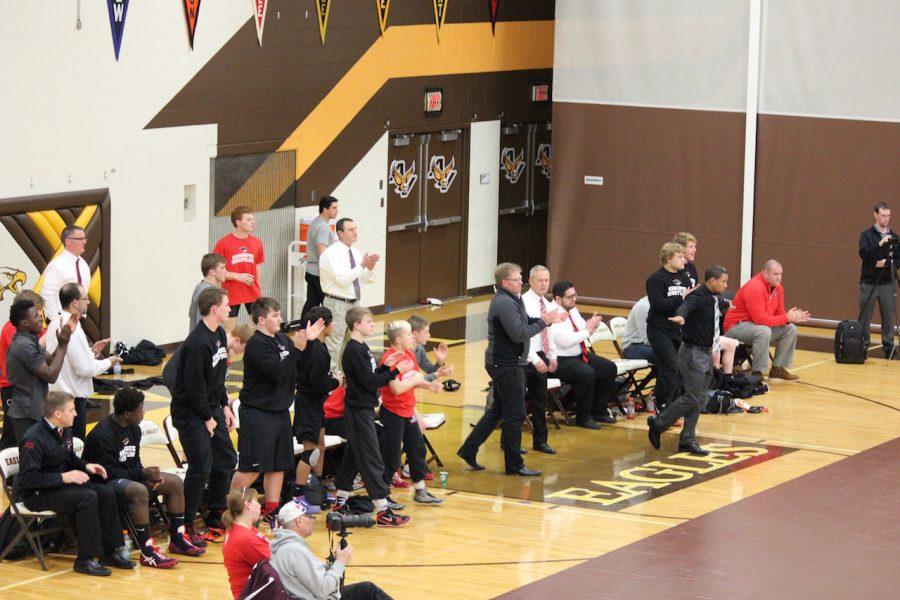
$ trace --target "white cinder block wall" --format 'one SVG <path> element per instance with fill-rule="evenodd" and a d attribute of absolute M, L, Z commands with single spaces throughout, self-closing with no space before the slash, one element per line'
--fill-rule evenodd
<path fill-rule="evenodd" d="M 81 29 L 76 29 L 76 3 L 0 1 L 0 199 L 108 187 L 111 195 L 111 296 L 111 337 L 132 346 L 144 337 L 160 344 L 183 340 L 189 296 L 200 276 L 198 259 L 208 251 L 210 158 L 216 155 L 217 125 L 143 130 L 148 123 L 251 16 L 248 0 L 217 0 L 214 19 L 201 9 L 193 51 L 189 48 L 181 1 L 130 2 L 119 62 L 115 59 L 105 2 L 81 2 Z M 472 123 L 469 182 L 470 190 L 467 288 L 490 284 L 497 251 L 499 121 Z M 382 255 L 376 284 L 364 286 L 363 302 L 368 305 L 383 305 L 386 234 L 387 169 L 388 137 L 385 133 L 331 194 L 341 199 L 341 216 L 349 216 L 360 222 L 359 248 Z M 183 205 L 185 185 L 196 185 L 196 206 L 186 214 Z M 314 207 L 298 209 L 298 217 L 316 214 Z M 490 175 L 487 185 L 479 182 L 482 173 Z"/>
<path fill-rule="evenodd" d="M 144 337 L 161 344 L 183 339 L 190 291 L 200 278 L 199 259 L 208 249 L 209 179 L 210 158 L 216 154 L 216 125 L 144 131 L 144 127 L 175 94 L 252 15 L 247 0 L 217 0 L 214 21 L 209 10 L 200 12 L 194 51 L 189 48 L 181 0 L 130 2 L 119 62 L 115 61 L 106 2 L 81 2 L 81 30 L 76 29 L 76 2 L 0 0 L 0 198 L 109 187 L 111 198 L 111 298 L 111 336 L 132 345 Z M 193 220 L 185 220 L 184 185 L 196 185 L 197 206 L 193 209 Z"/>

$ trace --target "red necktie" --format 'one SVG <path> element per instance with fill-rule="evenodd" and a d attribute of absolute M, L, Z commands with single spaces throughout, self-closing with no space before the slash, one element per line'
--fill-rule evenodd
<path fill-rule="evenodd" d="M 76 257 L 76 261 L 75 265 L 76 269 L 77 282 L 79 285 L 83 285 L 83 283 L 80 270 L 80 257 Z"/>
<path fill-rule="evenodd" d="M 549 357 L 549 335 L 548 328 L 544 327 L 541 331 L 541 341 L 542 349 L 545 355 Z M 546 315 L 546 310 L 545 303 L 543 298 L 539 298 L 540 304 L 540 316 L 543 317 Z"/>
<path fill-rule="evenodd" d="M 583 339 L 579 344 L 581 348 L 581 358 L 583 362 L 587 363 L 589 362 L 588 357 L 587 347 L 585 342 Z M 579 330 L 573 319 L 571 312 L 569 314 L 569 319 L 572 325 L 575 332 L 578 332 Z"/>

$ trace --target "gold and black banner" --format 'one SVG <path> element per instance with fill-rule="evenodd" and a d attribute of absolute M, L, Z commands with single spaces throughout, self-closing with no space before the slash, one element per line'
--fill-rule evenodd
<path fill-rule="evenodd" d="M 438 42 L 440 38 L 440 31 L 444 23 L 446 15 L 448 0 L 433 0 L 436 29 Z"/>
<path fill-rule="evenodd" d="M 321 42 L 324 47 L 325 44 L 326 33 L 330 8 L 331 0 L 314 0 L 316 7 L 316 12 L 318 20 Z"/>
<path fill-rule="evenodd" d="M 383 37 L 386 27 L 386 25 L 390 8 L 390 0 L 375 0 L 381 34 Z"/>

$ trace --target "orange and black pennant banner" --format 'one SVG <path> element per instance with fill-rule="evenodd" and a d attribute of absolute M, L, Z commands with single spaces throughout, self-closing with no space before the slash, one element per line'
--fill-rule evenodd
<path fill-rule="evenodd" d="M 259 45 L 262 46 L 262 40 L 268 2 L 268 0 L 251 0 L 254 16 L 254 21 L 256 28 Z"/>
<path fill-rule="evenodd" d="M 194 46 L 194 36 L 197 24 L 200 8 L 201 0 L 184 0 L 184 5 L 185 15 L 187 22 L 189 37 L 189 42 L 192 50 Z"/>
<path fill-rule="evenodd" d="M 330 8 L 331 0 L 314 0 L 316 7 L 316 12 L 318 20 L 321 41 L 324 46 L 325 44 L 326 32 Z"/>
<path fill-rule="evenodd" d="M 390 8 L 390 0 L 375 0 L 378 14 L 379 24 L 382 37 L 386 29 L 386 25 Z"/>
<path fill-rule="evenodd" d="M 499 0 L 489 0 L 490 15 L 491 19 L 492 30 L 492 34 L 495 34 L 495 28 L 496 24 Z"/>
<path fill-rule="evenodd" d="M 446 16 L 448 0 L 433 0 L 434 11 L 438 41 L 440 37 L 440 31 L 443 25 Z"/>

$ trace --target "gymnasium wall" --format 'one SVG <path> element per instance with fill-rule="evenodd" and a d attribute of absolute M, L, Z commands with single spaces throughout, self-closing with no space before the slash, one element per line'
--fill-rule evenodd
<path fill-rule="evenodd" d="M 554 169 L 548 251 L 552 268 L 571 275 L 584 296 L 630 302 L 644 294 L 644 279 L 657 266 L 658 249 L 675 231 L 689 230 L 699 237 L 698 267 L 720 262 L 730 269 L 736 287 L 741 269 L 742 241 L 747 241 L 754 274 L 769 257 L 784 263 L 788 302 L 810 309 L 816 318 L 838 320 L 856 314 L 858 271 L 857 242 L 860 231 L 871 224 L 872 204 L 896 199 L 900 183 L 896 160 L 900 153 L 900 73 L 898 69 L 900 14 L 890 0 L 761 1 L 759 75 L 748 73 L 753 2 L 702 0 L 667 2 L 611 0 L 602 2 L 573 1 L 557 4 L 554 67 Z M 756 136 L 752 147 L 753 222 L 743 223 L 745 150 L 748 80 L 757 86 Z M 603 186 L 585 185 L 584 176 L 604 177 Z"/>
<path fill-rule="evenodd" d="M 550 106 L 531 103 L 527 96 L 532 82 L 552 80 L 553 1 L 501 1 L 493 36 L 487 1 L 450 0 L 438 43 L 431 1 L 393 2 L 382 38 L 372 0 L 332 1 L 323 47 L 312 1 L 269 0 L 261 47 L 248 0 L 202 1 L 192 50 L 188 42 L 182 0 L 130 1 L 119 58 L 114 53 L 106 2 L 60 4 L 0 1 L 0 179 L 0 208 L 7 199 L 95 189 L 108 189 L 109 205 L 109 333 L 130 345 L 145 337 L 162 344 L 184 338 L 188 296 L 199 278 L 199 259 L 211 246 L 211 218 L 224 216 L 237 204 L 248 202 L 258 211 L 292 206 L 305 215 L 320 196 L 332 193 L 341 199 L 342 214 L 360 221 L 360 246 L 385 256 L 386 132 L 437 130 L 497 123 L 501 119 L 546 120 Z M 468 246 L 468 285 L 476 288 L 490 277 L 486 257 L 496 252 L 496 229 L 480 232 Z M 444 87 L 444 112 L 428 117 L 423 110 L 424 87 Z M 485 157 L 498 142 L 473 132 L 470 157 Z M 371 305 L 383 304 L 383 259 L 378 284 L 366 287 L 363 301 Z M 242 164 L 229 172 L 230 184 L 223 187 L 216 169 L 231 168 L 216 159 L 236 156 Z M 486 189 L 473 194 L 473 201 L 496 204 L 496 175 Z M 284 153 L 296 154 L 285 178 Z M 271 261 L 284 252 L 267 248 Z M 479 204 L 474 214 L 491 212 Z"/>

